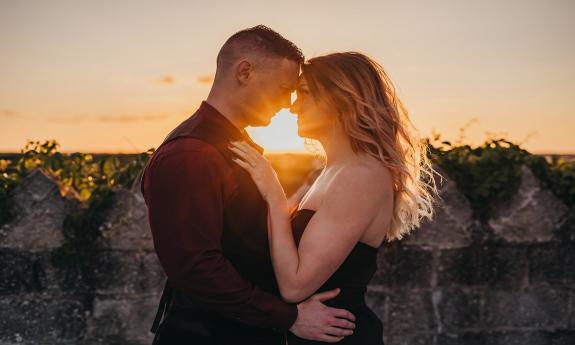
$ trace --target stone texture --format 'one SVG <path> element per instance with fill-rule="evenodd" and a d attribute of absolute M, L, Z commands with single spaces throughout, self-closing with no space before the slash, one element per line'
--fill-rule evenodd
<path fill-rule="evenodd" d="M 512 198 L 508 203 L 498 208 L 493 216 L 488 222 L 496 235 L 510 242 L 518 242 L 522 243 L 531 242 L 539 242 L 550 241 L 553 237 L 554 230 L 564 219 L 568 212 L 568 208 L 548 190 L 542 187 L 540 183 L 528 167 L 523 166 L 521 181 L 518 192 Z"/>
<path fill-rule="evenodd" d="M 388 335 L 427 333 L 435 332 L 437 325 L 430 291 L 402 290 L 390 295 L 386 303 L 388 310 L 386 315 L 387 317 L 384 321 L 384 327 L 386 327 Z"/>
<path fill-rule="evenodd" d="M 437 340 L 437 345 L 489 345 L 485 343 L 485 335 L 482 333 L 466 332 L 464 333 L 443 333 L 438 335 Z"/>
<path fill-rule="evenodd" d="M 568 325 L 569 309 L 568 298 L 568 291 L 561 289 L 555 289 L 545 286 L 519 292 L 507 291 L 500 291 L 496 290 L 487 292 L 483 313 L 485 317 L 484 324 L 487 328 L 508 327 L 556 328 L 566 328 Z"/>
<path fill-rule="evenodd" d="M 560 331 L 554 332 L 552 336 L 551 335 L 552 340 L 551 344 L 554 345 L 571 345 L 575 344 L 575 331 L 571 330 L 572 331 Z"/>
<path fill-rule="evenodd" d="M 80 205 L 79 201 L 71 197 L 61 197 L 60 190 L 57 182 L 46 174 L 40 169 L 36 169 L 26 176 L 13 191 L 11 197 L 14 206 L 12 212 L 16 217 L 12 222 L 3 226 L 0 230 L 0 248 L 11 248 L 29 251 L 39 251 L 53 249 L 62 245 L 64 238 L 62 231 L 63 221 L 69 213 Z"/>
<path fill-rule="evenodd" d="M 384 344 L 399 345 L 431 345 L 435 344 L 435 336 L 432 334 L 416 334 L 414 335 L 407 334 L 403 335 L 384 336 Z"/>
<path fill-rule="evenodd" d="M 429 287 L 431 283 L 432 263 L 432 254 L 428 251 L 415 246 L 409 246 L 405 245 L 400 242 L 396 242 L 389 244 L 384 244 L 380 249 L 378 255 L 378 270 L 370 283 L 376 287 L 377 285 L 391 287 L 405 286 L 408 287 Z"/>
<path fill-rule="evenodd" d="M 143 197 L 138 193 L 122 188 L 115 193 L 114 205 L 111 210 L 107 220 L 104 224 L 102 228 L 103 237 L 106 242 L 106 247 L 111 249 L 134 250 L 153 250 L 153 246 L 150 227 L 149 229 L 147 210 Z"/>
<path fill-rule="evenodd" d="M 41 272 L 35 256 L 30 254 L 12 250 L 4 250 L 0 252 L 0 295 L 16 294 L 26 292 L 39 291 L 41 288 Z"/>
<path fill-rule="evenodd" d="M 85 335 L 85 324 L 86 312 L 85 301 L 81 298 L 62 295 L 57 298 L 49 294 L 24 294 L 16 296 L 0 296 L 0 343 L 47 344 L 75 343 Z"/>
<path fill-rule="evenodd" d="M 456 184 L 440 171 L 443 180 L 436 178 L 436 183 L 439 189 L 440 199 L 436 208 L 436 213 L 432 221 L 424 221 L 421 226 L 406 237 L 405 241 L 410 244 L 431 248 L 456 248 L 468 246 L 472 240 L 472 234 L 471 227 L 475 222 L 473 219 L 473 212 L 469 203 L 465 197 L 457 188 Z"/>
<path fill-rule="evenodd" d="M 527 284 L 527 250 L 525 247 L 516 245 L 512 246 L 493 243 L 478 243 L 466 248 L 447 250 L 442 251 L 439 258 L 438 277 L 438 285 L 443 286 L 457 284 L 469 286 L 486 286 L 497 287 L 518 288 Z"/>
<path fill-rule="evenodd" d="M 479 293 L 468 289 L 466 290 L 455 288 L 437 291 L 434 295 L 434 301 L 436 301 L 437 310 L 439 315 L 441 331 L 448 332 L 455 332 L 470 328 L 476 328 L 480 326 L 480 319 L 481 297 Z"/>
<path fill-rule="evenodd" d="M 93 272 L 95 291 L 99 294 L 122 294 L 126 295 L 146 293 L 161 293 L 165 279 L 164 275 L 155 253 L 150 252 L 126 251 L 111 250 L 98 253 L 97 264 Z"/>
<path fill-rule="evenodd" d="M 575 242 L 575 210 L 571 209 L 565 221 L 557 228 L 555 232 L 555 237 L 556 235 L 558 241 L 563 242 L 571 243 L 572 246 Z"/>
<path fill-rule="evenodd" d="M 546 332 L 538 331 L 540 332 L 524 331 L 507 331 L 505 332 L 500 332 L 488 333 L 485 337 L 485 345 L 496 345 L 551 345 L 551 339 L 552 335 Z"/>
<path fill-rule="evenodd" d="M 450 180 L 440 187 L 444 203 L 433 222 L 424 225 L 405 240 L 382 245 L 378 255 L 378 270 L 368 288 L 366 302 L 383 323 L 386 344 L 464 345 L 533 344 L 562 345 L 575 343 L 575 216 L 569 213 L 565 218 L 561 206 L 546 214 L 556 201 L 524 172 L 522 197 L 505 206 L 510 216 L 493 218 L 489 226 L 472 220 L 469 205 Z M 116 192 L 114 204 L 102 229 L 104 239 L 84 255 L 80 266 L 71 262 L 57 263 L 51 257 L 63 240 L 60 227 L 66 215 L 78 206 L 77 200 L 60 196 L 56 183 L 40 171 L 34 171 L 13 194 L 18 211 L 14 220 L 0 229 L 0 345 L 15 344 L 103 344 L 142 345 L 151 343 L 150 328 L 165 279 L 153 248 L 144 202 L 139 194 L 122 188 Z M 536 219 L 529 214 L 536 206 L 541 208 Z"/>
<path fill-rule="evenodd" d="M 158 305 L 160 296 L 156 295 L 137 295 L 127 299 L 126 298 L 120 299 L 103 297 L 99 297 L 94 300 L 92 316 L 88 321 L 88 337 L 93 342 L 126 344 L 124 343 L 145 344 L 151 344 L 153 336 L 149 331 Z"/>
<path fill-rule="evenodd" d="M 547 283 L 553 285 L 569 284 L 573 286 L 575 283 L 575 243 L 567 242 L 552 242 L 550 243 L 538 244 L 531 247 L 529 251 L 529 278 L 531 284 L 536 284 Z"/>
<path fill-rule="evenodd" d="M 570 311 L 569 320 L 569 325 L 568 329 L 573 330 L 575 331 L 575 287 L 571 286 L 570 293 L 569 306 Z"/>

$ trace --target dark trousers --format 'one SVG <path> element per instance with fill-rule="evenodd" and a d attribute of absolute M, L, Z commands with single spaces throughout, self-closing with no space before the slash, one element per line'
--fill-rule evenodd
<path fill-rule="evenodd" d="M 207 337 L 169 327 L 169 325 L 162 325 L 159 329 L 155 339 L 153 345 L 213 345 L 215 344 L 212 337 Z"/>

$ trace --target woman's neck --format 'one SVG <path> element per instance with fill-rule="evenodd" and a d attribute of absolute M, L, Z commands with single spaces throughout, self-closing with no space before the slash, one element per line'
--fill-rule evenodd
<path fill-rule="evenodd" d="M 351 146 L 350 142 L 346 135 L 342 133 L 338 133 L 333 135 L 318 139 L 322 145 L 326 155 L 326 167 L 331 167 L 347 163 L 357 158 L 357 154 L 353 150 Z"/>

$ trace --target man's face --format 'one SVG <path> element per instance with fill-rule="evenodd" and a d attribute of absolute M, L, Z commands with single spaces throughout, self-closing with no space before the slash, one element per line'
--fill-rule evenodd
<path fill-rule="evenodd" d="M 246 100 L 246 120 L 250 126 L 268 126 L 273 116 L 283 108 L 288 108 L 291 104 L 291 95 L 298 83 L 299 65 L 297 62 L 283 58 L 268 58 L 263 61 L 254 67 L 253 79 L 248 84 L 248 96 Z"/>

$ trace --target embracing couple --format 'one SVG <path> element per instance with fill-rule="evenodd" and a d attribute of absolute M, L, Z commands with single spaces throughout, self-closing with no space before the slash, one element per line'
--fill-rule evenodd
<path fill-rule="evenodd" d="M 241 344 L 262 345 L 335 343 L 350 344 L 383 344 L 383 324 L 363 300 L 367 285 L 376 270 L 377 251 L 382 242 L 398 239 L 418 225 L 422 217 L 431 217 L 434 192 L 433 173 L 422 143 L 415 137 L 408 118 L 382 67 L 365 55 L 353 52 L 336 53 L 305 60 L 301 51 L 292 43 L 271 29 L 261 25 L 235 33 L 223 45 L 217 57 L 217 69 L 210 94 L 196 112 L 172 131 L 152 156 L 144 172 L 141 187 L 146 202 L 155 248 L 167 279 L 153 327 L 155 344 Z M 298 135 L 319 140 L 325 152 L 326 165 L 307 193 L 294 205 L 290 205 L 273 169 L 262 155 L 263 149 L 251 140 L 244 129 L 248 126 L 266 126 L 279 110 L 287 107 L 298 116 Z M 292 105 L 291 94 L 297 92 L 297 98 Z"/>

